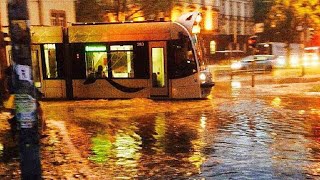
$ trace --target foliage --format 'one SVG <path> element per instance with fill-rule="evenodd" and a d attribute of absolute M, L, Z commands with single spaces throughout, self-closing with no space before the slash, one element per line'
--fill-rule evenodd
<path fill-rule="evenodd" d="M 266 17 L 265 24 L 265 28 L 264 39 L 268 39 L 268 37 L 270 41 L 277 41 L 291 43 L 300 41 L 300 36 L 302 32 L 309 28 L 319 29 L 320 23 L 320 5 L 317 0 L 274 0 L 274 1 Z M 270 37 L 270 35 L 271 34 L 274 36 Z"/>
<path fill-rule="evenodd" d="M 167 8 L 173 6 L 173 1 L 171 0 L 164 1 L 162 0 L 153 0 L 150 2 L 147 0 L 139 0 L 138 4 L 142 5 L 141 6 L 141 9 L 147 17 L 148 16 L 153 15 L 162 12 L 168 13 L 168 10 L 169 12 L 171 8 Z"/>
<path fill-rule="evenodd" d="M 267 14 L 270 10 L 272 5 L 273 5 L 273 1 L 271 0 L 267 1 L 269 0 L 254 0 L 254 21 L 257 23 L 265 22 L 263 21 L 267 18 Z"/>
<path fill-rule="evenodd" d="M 76 18 L 77 22 L 102 22 L 103 20 L 104 9 L 103 8 L 100 4 L 98 4 L 96 0 L 78 0 L 76 7 Z"/>
<path fill-rule="evenodd" d="M 116 21 L 130 21 L 140 17 L 144 17 L 147 19 L 154 19 L 158 18 L 159 14 L 163 14 L 160 16 L 169 16 L 174 3 L 179 1 L 177 0 L 165 0 L 167 1 L 159 0 L 116 0 L 112 1 L 108 0 L 78 0 L 77 5 L 77 22 L 94 22 L 111 21 L 108 19 L 108 15 L 112 15 Z"/>

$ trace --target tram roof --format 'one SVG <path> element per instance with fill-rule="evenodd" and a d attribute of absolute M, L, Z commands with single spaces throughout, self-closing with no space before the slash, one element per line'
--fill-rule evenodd
<path fill-rule="evenodd" d="M 33 26 L 30 28 L 31 34 L 31 40 L 33 44 L 50 43 L 63 43 L 63 27 L 57 26 Z"/>
<path fill-rule="evenodd" d="M 68 27 L 69 43 L 96 42 L 104 42 L 127 41 L 142 41 L 163 40 L 167 40 L 178 37 L 177 33 L 174 33 L 178 26 L 172 25 L 176 23 L 170 22 L 141 22 L 137 23 L 117 23 L 105 24 L 83 25 L 77 25 Z"/>

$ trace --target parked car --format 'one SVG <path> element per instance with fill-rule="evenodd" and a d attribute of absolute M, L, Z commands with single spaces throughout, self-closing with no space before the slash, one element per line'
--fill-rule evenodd
<path fill-rule="evenodd" d="M 238 61 L 231 64 L 231 68 L 234 70 L 252 70 L 253 62 L 254 60 L 255 62 L 254 70 L 264 70 L 271 71 L 273 68 L 276 62 L 276 57 L 273 55 L 252 55 L 243 58 Z"/>

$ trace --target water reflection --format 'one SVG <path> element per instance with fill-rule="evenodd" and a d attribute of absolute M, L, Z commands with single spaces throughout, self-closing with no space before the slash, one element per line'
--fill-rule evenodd
<path fill-rule="evenodd" d="M 305 110 L 300 110 L 297 112 L 301 115 L 305 114 Z"/>
<path fill-rule="evenodd" d="M 131 167 L 129 168 L 137 167 L 137 163 L 142 155 L 138 152 L 141 148 L 141 137 L 132 131 L 130 134 L 126 134 L 129 132 L 124 132 L 120 129 L 116 135 L 116 136 L 114 144 L 113 144 L 115 148 L 115 155 L 117 159 L 116 164 L 116 165 L 120 165 L 124 167 Z"/>
<path fill-rule="evenodd" d="M 231 83 L 231 87 L 235 89 L 237 89 L 241 88 L 241 82 L 239 81 L 232 81 Z"/>
<path fill-rule="evenodd" d="M 80 111 L 76 105 L 75 113 L 68 113 L 63 116 L 73 127 L 77 126 L 84 130 L 80 132 L 91 137 L 91 145 L 86 146 L 90 151 L 91 166 L 98 170 L 98 173 L 111 172 L 114 179 L 199 179 L 203 178 L 214 179 L 286 179 L 290 178 L 297 179 L 304 179 L 310 175 L 319 174 L 320 151 L 319 134 L 315 129 L 320 126 L 319 119 L 319 103 L 311 100 L 306 102 L 286 97 L 275 97 L 269 96 L 265 99 L 252 96 L 241 96 L 241 88 L 231 89 L 228 83 L 227 96 L 217 99 L 194 101 L 144 101 L 138 100 L 114 101 L 90 103 L 92 109 L 88 109 L 84 102 Z M 86 144 L 87 140 L 78 140 L 79 146 Z M 238 94 L 236 98 L 228 98 L 232 95 Z M 303 106 L 310 103 L 314 105 Z M 222 89 L 219 93 L 223 93 Z"/>
<path fill-rule="evenodd" d="M 107 162 L 109 155 L 110 157 L 112 147 L 112 143 L 110 141 L 108 137 L 108 135 L 102 135 L 98 134 L 97 136 L 92 138 L 92 149 L 93 155 L 90 157 L 88 158 L 91 160 L 98 163 L 103 163 Z"/>
<path fill-rule="evenodd" d="M 274 107 L 280 107 L 281 103 L 281 98 L 280 97 L 276 97 L 272 100 L 271 105 Z"/>
<path fill-rule="evenodd" d="M 155 119 L 155 135 L 153 135 L 153 136 L 156 141 L 155 145 L 152 149 L 158 152 L 158 153 L 165 150 L 163 148 L 163 143 L 164 145 L 166 140 L 165 137 L 167 129 L 165 119 L 165 115 L 163 114 L 159 114 L 157 115 L 156 115 L 154 119 Z"/>
<path fill-rule="evenodd" d="M 0 142 L 0 157 L 2 157 L 4 148 L 3 144 Z"/>
<path fill-rule="evenodd" d="M 203 152 L 204 147 L 208 144 L 204 143 L 206 142 L 206 135 L 205 137 L 206 130 L 206 126 L 208 118 L 207 119 L 207 114 L 201 114 L 199 121 L 199 126 L 197 126 L 198 138 L 194 139 L 192 142 L 192 146 L 193 152 L 188 159 L 190 162 L 190 163 L 194 165 L 198 171 L 198 173 L 201 173 L 201 166 L 204 162 L 206 160 L 206 156 Z"/>
<path fill-rule="evenodd" d="M 205 114 L 202 114 L 200 118 L 200 127 L 203 129 L 205 129 L 206 125 L 207 118 Z M 203 131 L 203 130 L 202 129 L 202 131 Z"/>
<path fill-rule="evenodd" d="M 231 96 L 234 97 L 238 97 L 240 94 L 241 82 L 237 81 L 232 81 L 231 84 Z"/>
<path fill-rule="evenodd" d="M 134 118 L 125 125 L 120 127 L 114 134 L 106 133 L 108 131 L 101 131 L 106 134 L 97 134 L 91 138 L 92 145 L 91 150 L 92 154 L 89 158 L 92 162 L 96 163 L 105 168 L 112 168 L 112 171 L 116 172 L 117 177 L 126 178 L 139 177 L 139 175 L 148 176 L 147 174 L 157 174 L 160 178 L 165 176 L 172 177 L 189 176 L 200 173 L 200 168 L 206 158 L 202 151 L 206 145 L 206 135 L 207 115 L 203 113 L 201 115 L 191 116 L 186 119 L 180 119 L 180 114 L 162 113 Z M 168 169 L 173 168 L 178 172 L 168 172 Z M 149 171 L 154 167 L 160 167 Z M 163 172 L 162 169 L 167 169 Z"/>

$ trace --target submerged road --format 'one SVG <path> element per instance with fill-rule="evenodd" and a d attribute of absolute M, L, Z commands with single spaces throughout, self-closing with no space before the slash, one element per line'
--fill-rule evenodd
<path fill-rule="evenodd" d="M 42 162 L 44 179 L 191 179 L 308 179 L 320 179 L 320 96 L 306 93 L 299 93 L 300 87 L 308 88 L 312 86 L 302 85 L 293 86 L 279 85 L 269 86 L 265 85 L 252 88 L 248 85 L 235 84 L 224 82 L 216 85 L 209 100 L 155 101 L 147 99 L 115 100 L 101 100 L 46 102 L 41 102 L 48 123 L 47 136 L 42 139 Z"/>
<path fill-rule="evenodd" d="M 255 89 L 243 87 L 230 88 L 228 84 L 217 84 L 209 100 L 180 101 L 155 101 L 144 99 L 120 100 L 108 101 L 48 102 L 44 103 L 47 119 L 64 121 L 74 146 L 79 150 L 82 158 L 89 159 L 88 163 L 97 178 L 116 178 L 125 179 L 129 178 L 176 179 L 226 179 L 230 178 L 269 179 L 291 179 L 320 178 L 320 145 L 319 141 L 320 133 L 320 96 L 281 95 L 272 95 L 272 93 L 260 93 Z"/>

